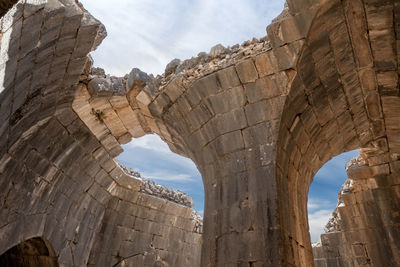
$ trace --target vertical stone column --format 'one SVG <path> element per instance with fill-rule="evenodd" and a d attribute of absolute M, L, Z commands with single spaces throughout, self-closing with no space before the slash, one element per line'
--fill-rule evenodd
<path fill-rule="evenodd" d="M 279 71 L 277 65 L 270 66 L 269 59 L 275 55 L 271 52 L 243 60 L 234 65 L 220 70 L 197 80 L 187 89 L 177 82 L 171 82 L 149 107 L 155 117 L 160 117 L 174 135 L 172 139 L 180 139 L 186 155 L 195 162 L 203 177 L 206 198 L 202 258 L 202 266 L 221 266 L 230 265 L 235 266 L 243 264 L 247 266 L 282 266 L 279 218 L 274 162 L 276 141 L 280 118 L 285 99 L 285 95 L 292 79 L 292 71 Z M 173 98 L 174 92 L 180 92 L 181 96 Z"/>

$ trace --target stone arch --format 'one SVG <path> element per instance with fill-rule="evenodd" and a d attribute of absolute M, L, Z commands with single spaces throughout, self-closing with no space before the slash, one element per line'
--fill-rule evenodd
<path fill-rule="evenodd" d="M 8 224 L 0 229 L 0 236 L 2 237 L 0 245 L 0 254 L 4 253 L 12 247 L 17 246 L 17 244 L 20 244 L 27 240 L 40 236 L 41 236 L 44 242 L 48 242 L 46 238 L 43 237 L 44 233 L 43 231 L 46 220 L 46 216 L 42 214 L 32 215 L 25 218 L 20 218 Z M 50 251 L 54 252 L 53 247 Z"/>
<path fill-rule="evenodd" d="M 1 19 L 0 110 L 0 211 L 0 251 L 34 236 L 44 236 L 52 245 L 59 258 L 60 264 L 67 266 L 80 266 L 97 263 L 106 265 L 114 261 L 120 247 L 124 248 L 123 256 L 128 256 L 138 242 L 153 253 L 144 257 L 136 264 L 142 266 L 153 262 L 166 260 L 170 265 L 186 266 L 199 260 L 198 238 L 200 230 L 190 208 L 141 192 L 142 181 L 126 174 L 113 159 L 121 151 L 112 135 L 107 140 L 97 139 L 94 131 L 81 120 L 73 107 L 79 81 L 87 75 L 91 65 L 88 53 L 96 48 L 105 36 L 104 27 L 75 1 L 61 0 L 28 1 L 20 0 Z M 112 251 L 102 247 L 104 232 L 108 234 L 105 238 L 114 238 Z M 169 234 L 174 235 L 177 243 L 168 243 Z M 189 248 L 183 256 L 182 250 L 187 244 Z M 159 251 L 170 249 L 166 256 Z M 191 236 L 184 243 L 186 233 Z M 116 215 L 120 215 L 121 220 L 116 221 Z M 90 108 L 87 115 L 92 116 Z M 154 217 L 159 218 L 155 223 Z"/>
<path fill-rule="evenodd" d="M 140 258 L 136 265 L 167 259 L 173 266 L 187 266 L 198 261 L 199 234 L 194 232 L 189 209 L 140 192 L 142 183 L 126 174 L 113 160 L 121 151 L 120 144 L 147 133 L 157 132 L 174 151 L 192 158 L 202 172 L 206 193 L 205 228 L 202 257 L 202 266 L 235 265 L 312 266 L 311 250 L 307 241 L 304 197 L 313 173 L 331 156 L 352 148 L 361 147 L 371 175 L 389 178 L 380 180 L 393 195 L 398 196 L 398 187 L 392 186 L 398 180 L 399 156 L 398 38 L 399 26 L 393 18 L 398 18 L 398 6 L 396 1 L 327 1 L 297 0 L 288 1 L 288 7 L 268 29 L 269 37 L 239 45 L 228 52 L 217 45 L 210 53 L 174 66 L 160 81 L 137 72 L 122 78 L 110 77 L 92 70 L 88 53 L 99 45 L 105 34 L 103 26 L 73 0 L 20 1 L 25 11 L 16 13 L 11 24 L 2 19 L 2 51 L 8 54 L 1 66 L 4 80 L 0 92 L 0 186 L 2 229 L 21 229 L 25 227 L 18 216 L 25 218 L 37 214 L 46 214 L 44 233 L 59 254 L 60 265 L 108 264 L 120 257 L 120 248 L 124 248 L 122 257 L 128 257 L 139 243 L 153 250 L 161 253 Z M 385 225 L 394 238 L 388 251 L 395 252 L 398 229 L 389 227 L 391 222 L 396 222 L 396 213 L 392 213 Z M 379 194 L 379 189 L 376 194 L 382 208 L 391 200 Z M 189 246 L 180 238 L 188 233 Z M 160 225 L 169 233 L 160 236 Z M 104 244 L 112 244 L 111 252 Z M 338 142 L 335 137 L 342 134 Z"/>
<path fill-rule="evenodd" d="M 289 264 L 296 266 L 311 266 L 313 261 L 308 231 L 307 206 L 308 189 L 314 175 L 323 164 L 333 157 L 344 152 L 359 148 L 363 156 L 371 169 L 371 177 L 386 177 L 388 183 L 394 177 L 398 177 L 397 158 L 390 159 L 389 154 L 397 154 L 398 146 L 391 135 L 398 130 L 399 125 L 393 126 L 388 118 L 399 117 L 391 112 L 397 112 L 389 106 L 399 102 L 398 96 L 391 96 L 385 90 L 398 94 L 397 79 L 393 72 L 397 71 L 395 40 L 396 33 L 391 18 L 397 14 L 392 3 L 368 3 L 360 1 L 330 1 L 322 3 L 312 24 L 296 68 L 297 73 L 287 98 L 281 119 L 277 148 L 276 169 L 282 238 L 286 248 L 285 253 Z M 398 257 L 389 238 L 386 246 L 392 259 Z M 381 78 L 393 74 L 392 86 L 383 86 Z M 387 40 L 386 48 L 379 47 L 377 37 Z M 384 8 L 389 14 L 378 13 L 377 8 Z M 385 235 L 389 235 L 394 229 L 389 226 Z M 394 207 L 389 203 L 385 202 L 389 209 Z M 378 20 L 387 20 L 379 25 Z M 374 262 L 379 266 L 379 258 Z"/>
<path fill-rule="evenodd" d="M 39 267 L 58 267 L 57 257 L 50 244 L 47 240 L 40 237 L 33 237 L 22 242 L 18 244 L 7 250 L 7 251 L 0 255 L 0 262 L 1 266 L 10 266 L 26 267 L 30 266 Z"/>

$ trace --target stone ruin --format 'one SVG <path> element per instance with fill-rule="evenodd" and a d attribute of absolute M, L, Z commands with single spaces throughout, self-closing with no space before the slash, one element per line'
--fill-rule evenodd
<path fill-rule="evenodd" d="M 105 27 L 74 0 L 3 0 L 0 4 L 0 266 L 205 266 L 327 266 L 400 266 L 400 93 L 399 89 L 400 43 L 400 2 L 396 0 L 288 0 L 284 12 L 267 27 L 268 35 L 260 40 L 254 39 L 232 47 L 215 46 L 211 51 L 185 61 L 173 60 L 167 67 L 164 75 L 155 77 L 135 69 L 124 77 L 112 77 L 93 67 L 89 54 L 106 36 Z M 114 160 L 122 151 L 121 145 L 136 137 L 157 133 L 174 152 L 192 159 L 202 175 L 205 189 L 204 226 L 190 207 L 188 198 L 157 186 L 128 173 Z M 307 194 L 314 175 L 322 165 L 334 156 L 359 147 L 361 158 L 350 163 L 347 171 L 350 180 L 340 193 L 340 202 L 318 246 L 311 247 L 307 216 Z"/>

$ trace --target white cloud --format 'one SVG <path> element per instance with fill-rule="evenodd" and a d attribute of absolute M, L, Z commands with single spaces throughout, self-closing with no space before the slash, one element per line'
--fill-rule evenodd
<path fill-rule="evenodd" d="M 328 221 L 333 211 L 331 210 L 324 209 L 320 209 L 315 211 L 308 214 L 309 224 L 310 233 L 311 237 L 311 241 L 314 242 L 318 241 L 320 239 L 320 235 L 324 232 L 324 227 Z"/>
<path fill-rule="evenodd" d="M 109 73 L 121 76 L 129 72 L 131 68 L 137 67 L 146 72 L 158 74 L 163 72 L 166 64 L 174 58 L 184 59 L 196 56 L 198 52 L 204 51 L 208 52 L 211 47 L 218 43 L 229 45 L 240 43 L 253 37 L 261 37 L 266 34 L 265 28 L 283 9 L 284 0 L 277 0 L 265 2 L 261 0 L 244 1 L 240 0 L 194 0 L 190 1 L 174 0 L 116 0 L 112 1 L 100 0 L 80 0 L 90 12 L 104 23 L 108 32 L 108 36 L 100 47 L 93 53 L 95 64 L 106 69 Z"/>
<path fill-rule="evenodd" d="M 162 141 L 160 137 L 154 134 L 150 135 L 146 135 L 142 137 L 133 139 L 130 143 L 126 144 L 129 149 L 141 148 L 154 151 L 161 153 L 165 153 L 167 154 L 172 153 L 168 146 L 165 142 Z"/>
<path fill-rule="evenodd" d="M 196 180 L 190 175 L 188 174 L 179 174 L 171 173 L 167 171 L 162 171 L 164 172 L 146 173 L 147 172 L 142 173 L 142 176 L 156 181 L 160 181 L 177 182 L 192 182 Z"/>
<path fill-rule="evenodd" d="M 309 198 L 308 203 L 308 211 L 309 229 L 311 237 L 312 242 L 316 242 L 320 239 L 320 235 L 324 232 L 324 228 L 329 219 L 329 218 L 334 210 L 329 208 L 334 202 L 336 205 L 336 200 L 329 201 L 327 200 L 316 198 Z"/>
<path fill-rule="evenodd" d="M 307 205 L 309 213 L 311 211 L 313 211 L 326 208 L 327 207 L 332 206 L 332 202 L 336 203 L 336 200 L 334 200 L 330 201 L 321 199 L 313 198 L 309 198 Z"/>

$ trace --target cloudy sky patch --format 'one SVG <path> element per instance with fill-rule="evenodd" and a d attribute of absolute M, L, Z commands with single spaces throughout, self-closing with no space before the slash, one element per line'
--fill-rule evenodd
<path fill-rule="evenodd" d="M 266 35 L 266 25 L 283 10 L 284 0 L 265 1 L 259 0 L 246 1 L 238 0 L 118 0 L 111 1 L 101 0 L 81 0 L 83 4 L 91 13 L 105 24 L 108 32 L 108 36 L 103 43 L 93 54 L 95 61 L 95 65 L 106 69 L 109 74 L 122 76 L 129 72 L 131 68 L 137 67 L 146 72 L 156 74 L 160 74 L 164 72 L 166 64 L 175 58 L 186 59 L 196 55 L 203 51 L 208 52 L 212 46 L 221 43 L 226 46 L 236 44 L 255 37 L 259 38 Z"/>

